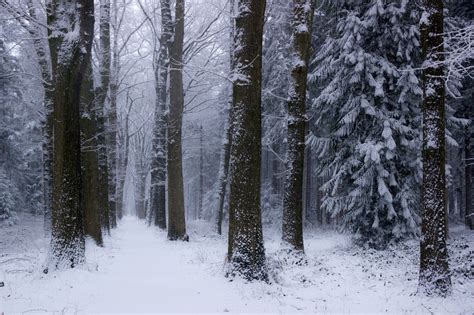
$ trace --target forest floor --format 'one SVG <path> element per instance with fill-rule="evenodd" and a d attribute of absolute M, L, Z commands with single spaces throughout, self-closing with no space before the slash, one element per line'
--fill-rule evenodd
<path fill-rule="evenodd" d="M 451 230 L 450 249 L 453 278 L 453 294 L 448 298 L 428 298 L 416 294 L 417 285 L 418 243 L 414 241 L 402 244 L 385 251 L 365 250 L 352 246 L 347 236 L 331 231 L 316 230 L 307 232 L 305 236 L 307 260 L 303 263 L 291 259 L 280 250 L 278 233 L 265 229 L 266 250 L 272 283 L 246 283 L 238 278 L 232 281 L 224 277 L 224 264 L 226 248 L 226 237 L 218 237 L 213 233 L 210 225 L 204 222 L 191 223 L 189 227 L 190 243 L 166 241 L 166 234 L 147 227 L 135 218 L 126 217 L 110 237 L 106 238 L 104 248 L 97 248 L 90 241 L 87 245 L 87 264 L 73 270 L 58 271 L 43 274 L 41 270 L 47 251 L 48 241 L 43 235 L 41 218 L 25 216 L 14 226 L 0 228 L 0 281 L 5 283 L 0 289 L 0 312 L 38 314 L 56 312 L 61 314 L 171 312 L 208 313 L 222 312 L 241 313 L 298 313 L 302 312 L 351 314 L 358 313 L 437 314 L 474 314 L 474 270 L 473 263 L 474 233 L 458 226 Z"/>

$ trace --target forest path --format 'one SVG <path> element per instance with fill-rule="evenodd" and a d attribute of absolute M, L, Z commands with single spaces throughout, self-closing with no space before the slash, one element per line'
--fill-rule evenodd
<path fill-rule="evenodd" d="M 159 232 L 152 228 L 147 228 L 144 222 L 132 217 L 125 217 L 114 235 L 112 251 L 106 259 L 99 259 L 99 271 L 90 287 L 91 293 L 94 292 L 94 305 L 90 305 L 90 311 L 110 312 L 221 312 L 225 310 L 224 304 L 230 299 L 239 301 L 240 297 L 236 295 L 232 297 L 232 290 L 220 289 L 229 283 L 221 274 L 215 277 L 209 276 L 209 265 L 200 264 L 206 259 L 200 251 L 200 245 L 198 240 L 188 243 L 167 241 L 165 232 Z M 222 265 L 223 260 L 213 265 Z"/>

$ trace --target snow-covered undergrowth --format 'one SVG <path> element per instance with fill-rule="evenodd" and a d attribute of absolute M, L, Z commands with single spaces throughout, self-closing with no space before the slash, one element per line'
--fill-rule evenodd
<path fill-rule="evenodd" d="M 74 270 L 58 271 L 43 275 L 41 266 L 46 255 L 48 240 L 43 237 L 41 218 L 24 217 L 17 226 L 0 228 L 0 281 L 5 283 L 0 289 L 0 311 L 6 314 L 26 312 L 39 314 L 53 312 L 88 314 L 94 312 L 120 313 L 165 312 L 211 313 L 215 312 L 334 313 L 352 314 L 356 313 L 457 314 L 472 314 L 474 310 L 473 258 L 474 234 L 461 228 L 453 229 L 450 242 L 451 266 L 453 273 L 453 293 L 448 299 L 430 298 L 416 295 L 417 281 L 418 243 L 413 240 L 386 251 L 365 250 L 352 246 L 347 237 L 333 232 L 313 230 L 305 234 L 306 258 L 290 257 L 280 249 L 278 233 L 264 230 L 271 283 L 246 283 L 240 279 L 228 280 L 224 276 L 226 237 L 217 237 L 206 222 L 191 223 L 189 229 L 190 243 L 167 241 L 165 233 L 146 227 L 144 223 L 129 217 L 125 218 L 118 229 L 106 241 L 105 248 L 98 248 L 89 243 L 87 247 L 87 264 Z"/>

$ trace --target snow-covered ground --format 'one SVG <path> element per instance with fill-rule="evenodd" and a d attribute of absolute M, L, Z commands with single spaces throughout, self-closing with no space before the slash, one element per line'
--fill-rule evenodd
<path fill-rule="evenodd" d="M 333 232 L 316 230 L 306 233 L 307 261 L 296 261 L 288 258 L 279 248 L 278 233 L 265 230 L 266 248 L 272 284 L 248 283 L 238 279 L 231 281 L 224 277 L 224 264 L 226 249 L 226 237 L 215 236 L 209 225 L 203 222 L 194 223 L 188 228 L 191 239 L 190 243 L 166 241 L 166 234 L 147 227 L 135 218 L 126 217 L 107 240 L 104 249 L 87 244 L 87 264 L 81 268 L 44 274 L 40 270 L 46 254 L 48 241 L 43 236 L 41 218 L 23 217 L 19 225 L 0 228 L 0 280 L 6 285 L 0 288 L 0 312 L 38 314 L 49 312 L 86 314 L 93 313 L 185 312 L 194 313 L 236 312 L 249 313 L 271 312 L 276 313 L 336 313 L 465 314 L 474 314 L 474 290 L 473 263 L 474 233 L 458 228 L 452 231 L 450 243 L 453 277 L 453 295 L 446 299 L 416 296 L 418 249 L 417 242 L 410 242 L 382 252 L 354 248 L 346 236 Z"/>

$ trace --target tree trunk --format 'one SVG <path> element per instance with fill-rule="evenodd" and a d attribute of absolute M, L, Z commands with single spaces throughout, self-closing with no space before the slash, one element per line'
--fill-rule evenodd
<path fill-rule="evenodd" d="M 224 214 L 224 205 L 228 179 L 230 156 L 230 150 L 232 142 L 231 139 L 232 121 L 230 108 L 231 108 L 233 100 L 232 93 L 232 87 L 229 87 L 229 96 L 228 94 L 229 101 L 228 118 L 225 127 L 225 131 L 223 144 L 223 148 L 221 154 L 221 159 L 219 168 L 218 189 L 218 198 L 217 221 L 217 233 L 222 236 L 222 225 Z M 234 53 L 234 46 L 233 42 L 235 33 L 234 14 L 235 4 L 235 0 L 230 0 L 229 4 L 230 8 L 230 45 L 229 49 L 230 63 L 230 72 L 232 73 L 233 69 Z"/>
<path fill-rule="evenodd" d="M 474 219 L 473 202 L 474 190 L 472 181 L 474 176 L 474 117 L 471 117 L 470 125 L 466 129 L 465 144 L 464 148 L 465 152 L 465 174 L 464 172 L 465 180 L 465 223 L 468 228 L 472 230 L 474 229 Z M 471 109 L 471 116 L 474 116 L 474 115 Z"/>
<path fill-rule="evenodd" d="M 204 188 L 204 157 L 203 136 L 203 128 L 204 127 L 200 126 L 200 143 L 199 170 L 199 193 L 198 206 L 197 219 L 202 219 L 203 214 L 203 210 Z"/>
<path fill-rule="evenodd" d="M 423 102 L 422 106 L 423 116 L 423 180 L 422 203 L 422 232 L 420 246 L 420 269 L 419 290 L 428 295 L 435 294 L 445 296 L 451 291 L 451 282 L 448 264 L 447 237 L 447 210 L 445 168 L 446 157 L 445 140 L 445 88 L 443 62 L 444 47 L 443 42 L 443 0 L 423 0 L 424 9 L 421 26 L 421 35 L 423 54 L 425 60 L 423 72 Z"/>
<path fill-rule="evenodd" d="M 101 225 L 105 231 L 110 232 L 111 224 L 114 228 L 116 225 L 115 216 L 111 217 L 110 213 L 109 194 L 109 184 L 108 161 L 107 142 L 105 121 L 106 121 L 105 103 L 110 81 L 110 66 L 111 62 L 110 49 L 110 0 L 100 0 L 100 83 L 95 92 L 96 110 L 97 120 L 99 172 L 99 194 L 101 214 Z"/>
<path fill-rule="evenodd" d="M 268 280 L 266 267 L 262 228 L 260 199 L 261 165 L 261 93 L 262 41 L 265 7 L 266 0 L 237 0 L 237 6 L 238 10 L 235 15 L 235 33 L 233 41 L 236 47 L 234 59 L 235 69 L 233 78 L 232 131 L 232 141 L 230 171 L 231 177 L 229 207 L 229 221 L 228 254 L 229 267 L 228 275 L 239 275 L 248 280 Z"/>
<path fill-rule="evenodd" d="M 117 143 L 117 104 L 119 65 L 118 38 L 118 13 L 117 0 L 113 0 L 114 22 L 114 30 L 112 54 L 113 54 L 112 63 L 112 74 L 110 78 L 110 108 L 108 114 L 107 138 L 108 146 L 108 160 L 109 166 L 108 170 L 109 176 L 109 207 L 111 223 L 111 227 L 116 227 L 117 223 L 117 219 L 120 219 L 120 208 L 116 197 L 117 193 L 117 162 L 118 158 Z"/>
<path fill-rule="evenodd" d="M 222 226 L 224 214 L 224 205 L 227 185 L 229 177 L 230 152 L 231 150 L 231 126 L 232 124 L 229 110 L 229 114 L 228 120 L 226 124 L 225 131 L 223 147 L 221 155 L 221 159 L 219 171 L 219 177 L 218 181 L 219 185 L 218 196 L 218 201 L 217 224 L 217 233 L 222 236 Z"/>
<path fill-rule="evenodd" d="M 146 219 L 146 200 L 145 196 L 146 188 L 146 172 L 144 175 L 143 172 L 139 172 L 138 176 L 137 195 L 136 209 L 138 219 Z"/>
<path fill-rule="evenodd" d="M 187 240 L 185 221 L 184 192 L 183 183 L 182 156 L 182 120 L 184 103 L 183 76 L 182 72 L 183 64 L 184 21 L 185 8 L 185 4 L 184 0 L 176 0 L 176 7 L 174 40 L 171 48 L 170 59 L 171 63 L 170 74 L 170 106 L 168 126 L 168 135 L 169 139 L 168 148 L 168 212 L 169 216 L 168 225 L 168 238 L 173 241 L 178 239 Z"/>
<path fill-rule="evenodd" d="M 314 0 L 294 0 L 293 3 L 292 44 L 293 48 L 292 65 L 288 100 L 288 118 L 287 127 L 288 131 L 287 172 L 285 184 L 285 188 L 283 212 L 283 229 L 282 238 L 283 242 L 293 250 L 304 251 L 303 238 L 303 180 L 305 148 L 306 112 L 306 95 L 308 64 L 310 55 L 312 22 L 314 13 Z"/>
<path fill-rule="evenodd" d="M 89 65 L 86 71 L 83 79 L 81 95 L 81 119 L 80 123 L 81 133 L 81 149 L 82 153 L 81 157 L 82 167 L 82 193 L 83 201 L 82 205 L 84 213 L 84 232 L 94 240 L 99 247 L 103 245 L 101 226 L 99 167 L 98 155 L 97 132 L 97 122 L 95 110 L 93 78 L 91 65 Z"/>
<path fill-rule="evenodd" d="M 155 82 L 156 100 L 152 144 L 152 160 L 150 198 L 150 203 L 151 211 L 154 216 L 154 224 L 161 229 L 166 229 L 166 180 L 167 166 L 166 159 L 167 149 L 166 120 L 167 98 L 167 87 L 169 60 L 169 53 L 173 28 L 171 18 L 170 0 L 161 0 L 161 18 L 162 22 L 161 26 L 160 49 L 159 55 L 155 67 Z"/>
<path fill-rule="evenodd" d="M 304 201 L 305 216 L 304 219 L 311 224 L 314 224 L 313 197 L 313 189 L 312 168 L 313 170 L 312 161 L 312 151 L 309 145 L 306 149 L 305 155 L 306 159 L 305 168 L 304 173 L 305 171 L 305 183 L 304 192 L 305 196 Z"/>
<path fill-rule="evenodd" d="M 82 80 L 90 58 L 94 27 L 94 0 L 83 0 L 80 7 L 75 5 L 75 1 L 63 0 L 55 0 L 48 4 L 48 25 L 54 30 L 62 30 L 49 38 L 50 47 L 52 58 L 53 80 L 55 88 L 53 104 L 54 151 L 53 166 L 52 238 L 49 266 L 55 269 L 65 267 L 74 267 L 84 261 L 85 248 L 81 190 L 81 159 L 80 136 L 80 96 Z M 72 29 L 79 23 L 79 36 L 73 40 L 65 37 L 65 27 Z M 64 14 L 71 11 L 76 13 L 68 15 Z"/>

